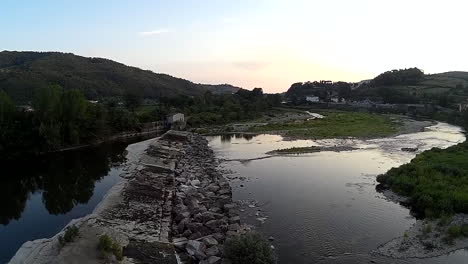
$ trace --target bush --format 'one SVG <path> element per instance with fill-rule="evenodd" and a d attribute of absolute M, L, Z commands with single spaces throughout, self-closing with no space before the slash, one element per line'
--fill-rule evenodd
<path fill-rule="evenodd" d="M 276 259 L 273 251 L 268 241 L 260 235 L 256 233 L 249 233 L 236 237 L 232 238 L 226 241 L 224 248 L 225 254 L 227 258 L 231 260 L 233 264 L 243 264 L 247 263 L 252 264 L 269 264 L 276 263 Z"/>
<path fill-rule="evenodd" d="M 463 224 L 461 227 L 461 231 L 463 236 L 468 237 L 468 224 Z"/>
<path fill-rule="evenodd" d="M 462 234 L 462 230 L 461 226 L 453 225 L 451 226 L 447 229 L 447 233 L 450 237 L 455 238 L 460 237 Z"/>
<path fill-rule="evenodd" d="M 456 213 L 468 213 L 468 164 L 465 159 L 468 155 L 468 141 L 445 149 L 441 149 L 435 148 L 417 155 L 410 163 L 391 169 L 386 173 L 377 177 L 377 181 L 398 194 L 410 197 L 410 205 L 412 210 L 429 218 L 435 218 Z"/>
<path fill-rule="evenodd" d="M 428 224 L 424 226 L 422 232 L 423 230 L 423 234 L 426 235 L 432 232 L 432 225 L 430 224 Z"/>
<path fill-rule="evenodd" d="M 119 261 L 123 259 L 123 252 L 122 248 L 117 242 L 113 241 L 111 237 L 106 234 L 100 236 L 98 245 L 98 249 L 105 254 L 111 253 L 115 256 L 118 261 L 119 259 Z"/>
<path fill-rule="evenodd" d="M 439 226 L 446 226 L 452 222 L 452 216 L 448 215 L 443 215 L 440 219 L 438 223 Z"/>
<path fill-rule="evenodd" d="M 74 226 L 69 226 L 71 227 L 67 227 L 63 236 L 59 236 L 58 240 L 59 240 L 60 245 L 63 246 L 68 243 L 74 241 L 77 236 L 79 235 L 79 231 L 78 227 Z"/>

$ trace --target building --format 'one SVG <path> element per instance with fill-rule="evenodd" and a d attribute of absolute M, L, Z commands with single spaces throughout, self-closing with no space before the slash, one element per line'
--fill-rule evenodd
<path fill-rule="evenodd" d="M 316 103 L 320 102 L 320 100 L 318 96 L 306 96 L 306 101 L 309 102 Z"/>
<path fill-rule="evenodd" d="M 34 112 L 34 108 L 32 106 L 26 105 L 19 105 L 21 106 L 16 106 L 16 107 L 18 111 L 27 112 Z"/>
<path fill-rule="evenodd" d="M 185 121 L 185 117 L 183 113 L 174 113 L 167 116 L 167 124 L 173 129 L 181 129 L 185 128 L 186 123 Z"/>

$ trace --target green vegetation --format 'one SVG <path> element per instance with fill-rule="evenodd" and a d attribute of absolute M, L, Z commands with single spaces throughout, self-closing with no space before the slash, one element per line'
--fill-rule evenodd
<path fill-rule="evenodd" d="M 11 158 L 16 154 L 27 153 L 33 154 L 51 151 L 66 147 L 90 143 L 124 131 L 134 131 L 139 129 L 136 115 L 125 108 L 116 105 L 112 106 L 89 103 L 79 90 L 66 90 L 56 85 L 36 89 L 32 107 L 33 111 L 28 111 L 12 106 L 12 102 L 4 92 L 0 90 L 0 156 Z"/>
<path fill-rule="evenodd" d="M 388 71 L 381 74 L 376 77 L 372 80 L 372 84 L 376 86 L 383 86 L 402 85 L 407 85 L 416 84 L 423 80 L 425 76 L 421 70 L 417 68 L 411 68 L 407 69 L 404 69 Z"/>
<path fill-rule="evenodd" d="M 75 238 L 77 238 L 79 234 L 79 228 L 73 225 L 66 229 L 64 235 L 58 237 L 59 242 L 62 247 L 66 245 L 66 244 L 75 240 Z"/>
<path fill-rule="evenodd" d="M 262 115 L 265 111 L 269 111 L 272 107 L 280 105 L 281 100 L 281 96 L 276 94 L 264 94 L 262 88 L 256 88 L 251 91 L 244 90 L 240 90 L 236 93 L 231 95 L 218 95 L 208 92 L 202 96 L 191 98 L 187 97 L 167 98 L 162 99 L 163 106 L 159 109 L 167 109 L 175 106 L 182 112 L 189 116 L 187 123 L 191 127 L 195 127 L 215 125 L 225 124 L 231 122 L 254 119 Z"/>
<path fill-rule="evenodd" d="M 272 151 L 271 153 L 278 154 L 289 154 L 306 153 L 310 153 L 317 152 L 321 151 L 321 148 L 316 146 L 312 146 L 308 147 L 295 147 L 283 149 L 280 149 Z"/>
<path fill-rule="evenodd" d="M 409 163 L 390 170 L 386 173 L 377 177 L 377 181 L 390 188 L 397 193 L 411 198 L 411 209 L 428 217 L 439 217 L 455 213 L 468 213 L 468 165 L 467 161 L 468 153 L 468 143 L 465 142 L 443 150 L 436 148 L 422 153 L 418 155 Z M 449 220 L 442 218 L 443 224 Z"/>
<path fill-rule="evenodd" d="M 46 87 L 52 84 L 57 84 L 68 90 L 81 90 L 88 99 L 97 100 L 112 97 L 122 97 L 130 92 L 136 93 L 144 98 L 150 98 L 171 97 L 180 95 L 193 96 L 201 95 L 208 90 L 214 93 L 234 93 L 240 88 L 227 85 L 210 85 L 196 84 L 186 80 L 125 65 L 111 60 L 100 58 L 87 58 L 69 53 L 49 52 L 16 52 L 2 51 L 0 55 L 0 85 L 15 102 L 25 104 L 33 100 L 35 89 Z"/>
<path fill-rule="evenodd" d="M 448 227 L 446 231 L 446 235 L 443 239 L 443 241 L 447 244 L 451 245 L 453 244 L 455 239 L 461 238 L 465 237 L 464 238 L 468 237 L 468 224 L 465 224 L 461 225 L 452 225 Z"/>
<path fill-rule="evenodd" d="M 447 214 L 443 214 L 440 218 L 437 225 L 443 227 L 441 226 L 446 226 L 452 222 L 452 216 Z"/>
<path fill-rule="evenodd" d="M 424 224 L 422 231 L 424 235 L 426 235 L 432 232 L 432 225 L 430 224 L 426 224 L 425 226 Z"/>
<path fill-rule="evenodd" d="M 225 256 L 232 261 L 233 264 L 243 264 L 247 263 L 252 264 L 271 264 L 276 263 L 276 258 L 272 249 L 270 245 L 267 240 L 260 235 L 256 233 L 248 233 L 243 235 L 232 238 L 226 241 L 224 248 Z"/>
<path fill-rule="evenodd" d="M 117 260 L 121 261 L 123 258 L 123 251 L 122 246 L 121 246 L 109 236 L 106 234 L 99 236 L 98 249 L 98 250 L 102 252 L 105 255 L 109 254 L 113 254 L 116 258 Z"/>
<path fill-rule="evenodd" d="M 31 111 L 26 111 L 16 107 L 6 93 L 0 90 L 0 156 L 12 158 L 14 153 L 20 154 L 25 153 L 36 154 L 84 144 L 93 143 L 122 132 L 138 132 L 144 127 L 143 123 L 157 121 L 164 121 L 170 112 L 181 112 L 186 114 L 189 127 L 197 127 L 209 125 L 224 124 L 230 122 L 255 118 L 280 103 L 281 99 L 280 95 L 273 95 L 263 94 L 262 88 L 256 88 L 252 91 L 240 90 L 235 94 L 227 95 L 219 95 L 207 92 L 201 96 L 193 97 L 181 96 L 170 98 L 164 97 L 159 99 L 157 104 L 141 106 L 142 98 L 132 92 L 126 94 L 123 102 L 109 98 L 103 103 L 90 103 L 78 89 L 64 89 L 57 84 L 35 89 Z"/>
<path fill-rule="evenodd" d="M 387 116 L 376 114 L 349 112 L 323 112 L 325 118 L 285 123 L 274 123 L 263 126 L 254 127 L 249 130 L 252 132 L 261 132 L 282 131 L 288 136 L 304 138 L 328 138 L 351 137 L 357 137 L 362 138 L 387 136 L 398 132 L 397 125 Z"/>

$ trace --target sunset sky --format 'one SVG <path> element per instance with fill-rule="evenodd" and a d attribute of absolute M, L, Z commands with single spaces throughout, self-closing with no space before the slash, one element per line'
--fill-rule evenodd
<path fill-rule="evenodd" d="M 424 0 L 335 0 L 309 1 L 251 0 L 135 1 L 56 0 L 31 1 L 3 0 L 0 9 L 0 50 L 22 50 L 71 52 L 83 56 L 104 57 L 130 65 L 203 83 L 228 83 L 246 88 L 263 87 L 266 92 L 283 92 L 294 82 L 323 79 L 353 81 L 372 78 L 381 72 L 397 68 L 418 67 L 429 73 L 457 70 L 468 71 L 468 44 L 467 24 L 468 0 L 446 0 L 442 1 Z"/>

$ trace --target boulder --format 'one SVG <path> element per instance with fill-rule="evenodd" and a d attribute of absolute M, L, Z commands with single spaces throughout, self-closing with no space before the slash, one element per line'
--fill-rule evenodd
<path fill-rule="evenodd" d="M 234 216 L 230 218 L 229 219 L 229 223 L 233 224 L 234 223 L 240 223 L 240 217 L 238 216 Z"/>
<path fill-rule="evenodd" d="M 216 256 L 212 256 L 200 262 L 200 264 L 221 264 L 222 259 Z"/>
<path fill-rule="evenodd" d="M 188 223 L 190 222 L 189 218 L 185 218 L 181 220 L 177 226 L 177 230 L 179 233 L 183 233 Z"/>
<path fill-rule="evenodd" d="M 205 252 L 208 257 L 213 256 L 219 256 L 221 252 L 220 251 L 218 247 L 219 246 L 212 246 L 208 248 L 207 248 Z"/>
<path fill-rule="evenodd" d="M 239 224 L 235 223 L 236 224 L 230 224 L 228 228 L 229 231 L 232 231 L 237 232 L 240 228 Z"/>
<path fill-rule="evenodd" d="M 206 236 L 208 237 L 204 237 L 202 240 L 205 245 L 209 247 L 212 246 L 218 245 L 218 241 L 212 236 Z"/>
<path fill-rule="evenodd" d="M 206 247 L 204 243 L 199 241 L 193 240 L 189 240 L 186 245 L 186 250 L 189 255 L 198 259 L 198 260 L 202 260 L 206 258 L 206 254 L 205 253 Z"/>
<path fill-rule="evenodd" d="M 220 224 L 220 221 L 218 220 L 209 220 L 211 221 L 207 221 L 205 224 L 205 226 L 209 227 L 209 228 L 214 230 L 218 228 L 219 228 Z"/>
<path fill-rule="evenodd" d="M 231 204 L 225 204 L 224 207 L 225 210 L 229 211 L 229 210 L 237 208 L 237 205 L 233 203 L 229 203 Z"/>

